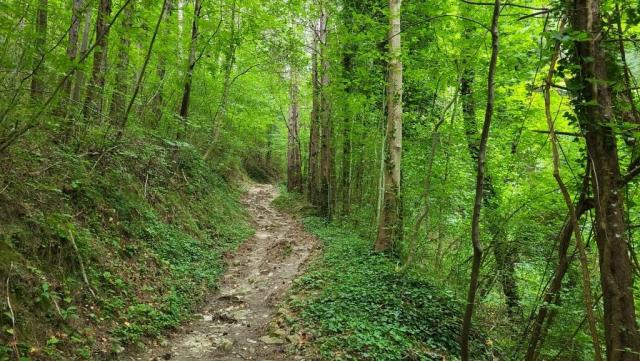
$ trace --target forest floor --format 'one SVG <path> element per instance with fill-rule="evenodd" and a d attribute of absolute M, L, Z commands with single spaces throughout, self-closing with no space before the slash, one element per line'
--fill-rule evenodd
<path fill-rule="evenodd" d="M 194 320 L 179 330 L 160 346 L 130 359 L 135 360 L 275 360 L 291 360 L 291 356 L 286 356 L 286 347 L 289 342 L 284 331 L 273 320 L 280 302 L 296 277 L 302 270 L 318 246 L 317 239 L 305 231 L 302 224 L 289 215 L 276 210 L 270 203 L 278 196 L 277 188 L 272 185 L 254 184 L 242 199 L 253 219 L 256 234 L 227 259 L 227 270 L 220 282 L 218 291 L 213 294 Z"/>

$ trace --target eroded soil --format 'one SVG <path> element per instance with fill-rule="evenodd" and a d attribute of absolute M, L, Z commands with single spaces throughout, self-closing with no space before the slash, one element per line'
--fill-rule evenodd
<path fill-rule="evenodd" d="M 302 359 L 301 357 L 287 356 L 285 352 L 288 345 L 296 342 L 295 336 L 288 335 L 272 321 L 283 296 L 316 248 L 317 243 L 314 237 L 305 232 L 301 224 L 288 215 L 278 211 L 271 206 L 271 202 L 277 195 L 277 189 L 271 185 L 253 185 L 242 200 L 252 217 L 256 231 L 256 235 L 243 244 L 228 262 L 228 269 L 220 282 L 219 289 L 193 321 L 159 347 L 132 359 L 139 360 L 177 360 L 181 361 L 204 360 L 277 360 Z"/>

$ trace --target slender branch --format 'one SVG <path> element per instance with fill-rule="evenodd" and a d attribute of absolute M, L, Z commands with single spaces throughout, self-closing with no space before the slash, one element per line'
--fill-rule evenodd
<path fill-rule="evenodd" d="M 93 297 L 96 298 L 96 295 L 92 288 L 88 279 L 82 258 L 79 252 L 79 250 L 76 244 L 75 239 L 71 230 L 69 228 L 68 232 L 70 237 L 69 239 L 78 258 L 78 260 L 80 267 L 83 279 Z"/>
<path fill-rule="evenodd" d="M 561 135 L 577 137 L 584 137 L 584 135 L 580 133 L 574 132 L 555 131 L 553 132 L 557 135 Z M 551 133 L 547 130 L 530 130 L 531 132 L 544 134 L 548 134 Z"/>
<path fill-rule="evenodd" d="M 476 184 L 475 197 L 473 205 L 473 213 L 471 225 L 471 238 L 473 250 L 473 259 L 469 285 L 460 341 L 461 355 L 461 361 L 470 361 L 470 355 L 469 342 L 471 330 L 471 325 L 476 299 L 476 294 L 478 290 L 479 275 L 483 256 L 483 250 L 481 242 L 480 225 L 480 219 L 484 193 L 486 152 L 490 129 L 493 116 L 495 97 L 495 81 L 497 64 L 499 53 L 499 21 L 501 5 L 501 0 L 495 0 L 491 26 L 492 49 L 487 81 L 487 100 L 484 120 L 479 145 L 477 164 Z"/>
<path fill-rule="evenodd" d="M 13 331 L 12 336 L 12 346 L 17 357 L 20 358 L 20 352 L 17 346 L 16 325 L 16 319 L 14 311 L 11 303 L 10 294 L 10 276 L 14 266 L 13 262 L 11 262 L 9 272 L 6 279 L 6 299 L 9 311 L 9 315 L 12 323 L 12 327 Z"/>
<path fill-rule="evenodd" d="M 621 187 L 625 186 L 630 182 L 637 176 L 640 175 L 640 164 L 631 165 L 634 167 L 630 167 L 630 168 L 627 174 L 623 176 L 619 183 L 619 187 Z M 638 159 L 637 161 L 633 163 L 638 163 Z"/>
<path fill-rule="evenodd" d="M 209 37 L 205 43 L 205 45 L 198 56 L 197 57 L 194 61 L 194 65 L 195 64 L 202 58 L 205 53 L 205 52 L 210 45 L 211 40 L 217 35 L 221 27 L 221 25 L 223 21 L 222 12 L 220 15 L 220 19 L 217 25 L 216 29 Z"/>
<path fill-rule="evenodd" d="M 129 115 L 139 91 L 141 83 L 146 71 L 151 55 L 152 51 L 160 26 L 162 22 L 167 3 L 168 0 L 164 0 L 161 10 L 160 15 L 155 26 L 154 32 L 148 48 L 146 56 L 141 70 L 135 87 L 134 92 L 129 103 L 126 111 L 122 120 L 120 128 L 118 131 L 117 139 L 119 140 L 122 135 L 128 119 Z"/>
<path fill-rule="evenodd" d="M 449 109 L 456 103 L 460 89 L 456 89 L 454 96 L 445 107 L 431 135 L 431 148 L 428 160 L 425 178 L 424 201 L 424 207 L 422 211 L 414 225 L 412 235 L 411 235 L 407 258 L 400 271 L 404 271 L 406 269 L 413 263 L 418 235 L 423 224 L 428 222 L 430 208 L 428 203 L 430 194 L 432 170 L 439 138 L 439 130 L 446 118 L 446 115 Z"/>
<path fill-rule="evenodd" d="M 541 8 L 524 5 L 510 3 L 506 3 L 501 6 L 509 6 L 533 10 L 543 10 L 548 11 L 551 9 L 545 8 Z M 466 0 L 460 0 L 464 3 L 472 5 L 481 6 L 493 6 L 496 4 L 489 2 L 477 2 Z"/>
<path fill-rule="evenodd" d="M 535 17 L 541 15 L 546 15 L 550 13 L 552 11 L 549 9 L 545 9 L 531 14 L 525 15 L 522 16 L 517 19 L 519 21 L 524 20 L 531 17 Z"/>

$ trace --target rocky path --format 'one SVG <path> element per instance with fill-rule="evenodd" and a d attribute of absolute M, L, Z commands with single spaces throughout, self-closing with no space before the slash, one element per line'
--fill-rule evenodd
<path fill-rule="evenodd" d="M 220 290 L 213 295 L 199 317 L 166 342 L 165 346 L 150 350 L 147 354 L 133 359 L 138 360 L 179 360 L 183 361 L 202 360 L 281 360 L 292 359 L 284 354 L 288 343 L 294 340 L 276 327 L 271 321 L 276 312 L 278 303 L 316 247 L 316 240 L 302 229 L 302 225 L 291 217 L 276 210 L 271 206 L 271 202 L 277 195 L 277 189 L 271 185 L 253 185 L 242 200 L 252 216 L 256 230 L 256 235 L 242 245 L 228 263 L 228 268 L 220 283 Z"/>

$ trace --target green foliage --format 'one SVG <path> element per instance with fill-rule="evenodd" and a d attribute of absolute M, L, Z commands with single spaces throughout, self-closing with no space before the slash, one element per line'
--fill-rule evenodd
<path fill-rule="evenodd" d="M 356 236 L 351 232 L 317 218 L 306 218 L 305 223 L 308 230 L 318 236 L 323 241 L 323 253 L 317 261 L 313 263 L 307 273 L 296 281 L 289 305 L 295 316 L 290 322 L 311 335 L 314 347 L 324 359 L 339 360 L 430 360 L 453 359 L 458 356 L 462 306 L 449 295 L 414 274 L 397 273 L 396 264 L 385 256 L 373 252 L 371 242 Z M 480 333 L 474 335 L 474 360 L 488 359 L 490 354 Z"/>
<path fill-rule="evenodd" d="M 280 191 L 278 196 L 271 203 L 279 210 L 290 213 L 295 214 L 308 215 L 312 215 L 315 211 L 313 207 L 306 201 L 305 195 L 293 192 L 287 192 L 285 187 L 280 187 Z"/>
<path fill-rule="evenodd" d="M 0 276 L 4 280 L 10 275 L 11 296 L 14 310 L 20 310 L 13 330 L 6 303 L 0 306 L 1 341 L 0 360 L 14 353 L 9 345 L 16 336 L 21 354 L 31 358 L 68 359 L 72 357 L 88 359 L 101 348 L 119 353 L 122 346 L 160 335 L 188 318 L 215 284 L 223 269 L 222 254 L 232 249 L 252 233 L 238 201 L 238 191 L 207 167 L 198 153 L 191 148 L 184 148 L 177 152 L 162 144 L 147 140 L 110 155 L 100 169 L 92 168 L 96 161 L 73 156 L 63 150 L 49 154 L 46 159 L 54 164 L 47 175 L 26 184 L 10 198 L 5 198 L 5 206 L 19 209 L 23 216 L 10 215 L 0 225 L 3 230 L 0 247 L 8 249 L 2 255 L 14 268 L 0 266 Z M 31 208 L 30 203 L 46 199 L 44 208 Z M 84 282 L 79 265 L 82 261 L 90 284 Z M 34 164 L 29 155 L 21 164 Z M 89 284 L 96 295 L 95 299 L 88 291 Z M 31 327 L 35 321 L 39 328 Z"/>

